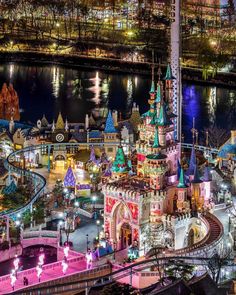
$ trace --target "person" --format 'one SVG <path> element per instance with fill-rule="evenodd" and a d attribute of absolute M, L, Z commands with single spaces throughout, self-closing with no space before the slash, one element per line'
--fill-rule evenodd
<path fill-rule="evenodd" d="M 26 276 L 25 278 L 24 276 L 23 281 L 24 286 L 26 286 Z"/>

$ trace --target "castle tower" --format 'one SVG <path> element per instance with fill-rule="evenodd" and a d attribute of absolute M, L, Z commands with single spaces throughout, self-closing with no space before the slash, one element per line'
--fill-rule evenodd
<path fill-rule="evenodd" d="M 204 199 L 201 195 L 201 187 L 202 181 L 199 176 L 199 173 L 197 165 L 196 165 L 194 169 L 194 176 L 192 181 L 191 182 L 192 201 L 192 208 L 194 211 L 198 211 L 202 209 L 204 204 Z"/>
<path fill-rule="evenodd" d="M 190 159 L 189 166 L 189 167 L 187 171 L 187 175 L 189 176 L 193 176 L 194 174 L 195 168 L 197 165 L 197 161 L 196 157 L 195 148 L 196 147 L 192 146 Z"/>
<path fill-rule="evenodd" d="M 166 128 L 170 126 L 172 123 L 169 119 L 165 108 L 163 102 L 160 107 L 159 115 L 157 123 L 159 136 L 160 144 L 160 145 L 165 147 L 166 145 Z"/>
<path fill-rule="evenodd" d="M 69 134 L 68 130 L 69 131 L 68 123 L 67 122 L 65 123 L 62 117 L 61 112 L 60 112 L 57 119 L 56 124 L 55 124 L 53 120 L 52 131 L 52 141 L 55 142 L 59 142 L 57 143 L 63 142 L 67 142 L 68 140 Z"/>
<path fill-rule="evenodd" d="M 104 144 L 105 142 L 104 148 L 107 155 L 113 158 L 115 157 L 116 151 L 116 146 L 113 146 L 109 145 L 109 144 L 119 142 L 118 133 L 114 125 L 114 123 L 111 111 L 109 110 L 105 125 L 105 128 L 103 133 L 104 139 Z M 108 144 L 106 144 L 107 142 Z"/>
<path fill-rule="evenodd" d="M 209 208 L 210 204 L 211 194 L 211 190 L 212 178 L 209 167 L 208 165 L 205 165 L 204 172 L 202 179 L 204 183 L 204 202 L 205 208 Z"/>
<path fill-rule="evenodd" d="M 172 74 L 172 71 L 171 66 L 169 63 L 167 66 L 166 74 L 164 80 L 165 78 L 165 99 L 166 101 L 169 105 L 170 106 L 172 111 L 173 111 L 172 93 L 173 89 L 173 82 L 174 78 Z"/>
<path fill-rule="evenodd" d="M 190 210 L 189 202 L 187 199 L 187 188 L 188 188 L 185 181 L 185 177 L 183 168 L 181 167 L 180 173 L 179 180 L 177 187 L 177 208 L 179 212 L 188 211 Z"/>

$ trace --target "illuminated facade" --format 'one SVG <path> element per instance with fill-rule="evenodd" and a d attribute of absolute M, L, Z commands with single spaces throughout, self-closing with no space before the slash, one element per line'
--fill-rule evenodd
<path fill-rule="evenodd" d="M 156 91 L 153 80 L 149 100 L 150 109 L 142 116 L 142 121 L 139 127 L 139 137 L 136 142 L 137 162 L 137 174 L 130 174 L 126 158 L 121 146 L 118 149 L 112 168 L 112 174 L 108 181 L 103 187 L 105 198 L 104 219 L 105 235 L 117 245 L 117 249 L 125 248 L 136 244 L 140 251 L 158 245 L 176 249 L 191 245 L 203 237 L 206 231 L 197 218 L 192 218 L 200 212 L 213 209 L 214 205 L 211 199 L 211 179 L 208 167 L 205 168 L 203 177 L 199 178 L 196 155 L 193 147 L 189 167 L 186 173 L 178 164 L 180 157 L 179 145 L 174 136 L 174 120 L 176 116 L 172 113 L 173 106 L 171 89 L 173 81 L 171 67 L 168 66 L 164 84 L 159 80 Z M 190 231 L 195 233 L 189 236 Z"/>

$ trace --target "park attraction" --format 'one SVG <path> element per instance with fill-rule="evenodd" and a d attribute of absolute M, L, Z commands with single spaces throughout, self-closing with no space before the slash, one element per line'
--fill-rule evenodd
<path fill-rule="evenodd" d="M 44 294 L 48 288 L 56 294 L 57 290 L 86 290 L 87 294 L 91 288 L 99 287 L 103 281 L 124 283 L 140 289 L 148 287 L 160 279 L 161 275 L 153 267 L 154 261 L 162 267 L 174 260 L 194 265 L 196 270 L 195 275 L 201 277 L 204 268 L 208 267 L 214 256 L 224 260 L 223 271 L 217 278 L 224 281 L 224 274 L 229 272 L 233 266 L 231 254 L 235 244 L 234 227 L 228 225 L 234 223 L 234 205 L 230 187 L 226 177 L 234 175 L 233 162 L 227 158 L 235 143 L 235 132 L 232 132 L 230 139 L 220 150 L 196 144 L 195 132 L 193 127 L 193 144 L 180 143 L 175 138 L 174 124 L 176 116 L 173 109 L 171 94 L 173 75 L 169 64 L 164 80 L 153 81 L 148 100 L 150 109 L 141 116 L 137 129 L 136 141 L 132 144 L 121 142 L 121 131 L 115 127 L 112 113 L 108 112 L 102 133 L 109 141 L 94 140 L 90 142 L 57 142 L 56 137 L 49 142 L 42 143 L 39 133 L 31 139 L 36 143 L 11 152 L 9 145 L 6 146 L 8 155 L 4 162 L 7 173 L 5 195 L 15 191 L 17 186 L 26 184 L 32 187 L 27 202 L 15 208 L 5 208 L 0 214 L 6 225 L 4 239 L 10 241 L 9 230 L 13 225 L 20 230 L 19 246 L 11 245 L 7 251 L 11 252 L 15 267 L 10 274 L 1 277 L 2 294 L 13 292 L 40 292 Z M 96 235 L 93 245 L 89 233 L 83 237 L 85 247 L 80 251 L 74 251 L 70 238 L 71 232 L 76 231 L 78 218 L 84 219 L 86 215 L 94 224 Z M 35 211 L 41 199 L 47 199 L 47 220 L 58 220 L 56 231 L 42 229 L 45 219 L 38 226 L 33 223 L 33 215 L 28 225 L 24 225 L 24 216 Z M 23 251 L 35 245 L 41 245 L 36 266 L 27 270 L 20 271 L 17 262 Z M 45 250 L 48 245 L 57 249 L 57 262 L 45 264 Z M 52 134 L 56 131 L 67 134 L 69 140 L 71 131 L 66 129 L 60 114 Z M 104 207 L 98 201 L 101 191 L 104 196 Z M 90 199 L 86 206 L 81 206 L 86 199 Z M 106 153 L 112 147 L 113 156 Z M 219 167 L 230 165 L 222 171 Z M 87 154 L 84 159 L 79 153 Z M 88 274 L 92 279 L 87 281 Z M 112 276 L 109 275 L 112 266 Z"/>
<path fill-rule="evenodd" d="M 77 294 L 81 291 L 87 294 L 95 288 L 101 288 L 112 283 L 120 283 L 149 294 L 147 289 L 161 283 L 161 288 L 175 287 L 176 281 L 180 277 L 190 285 L 207 278 L 215 284 L 223 283 L 235 276 L 234 255 L 236 248 L 235 206 L 234 201 L 236 174 L 236 132 L 232 130 L 230 139 L 220 148 L 212 148 L 207 140 L 205 146 L 198 144 L 198 134 L 193 120 L 192 133 L 193 143 L 184 143 L 181 136 L 182 110 L 179 43 L 180 18 L 179 1 L 175 1 L 172 10 L 170 62 L 163 77 L 159 68 L 156 80 L 156 70 L 153 63 L 151 88 L 146 98 L 150 109 L 140 116 L 138 105 L 133 105 L 131 117 L 126 120 L 119 119 L 117 111 L 107 110 L 105 120 L 85 114 L 84 123 L 69 122 L 59 112 L 56 120 L 49 123 L 44 114 L 34 127 L 19 123 L 19 113 L 18 96 L 12 87 L 4 85 L 1 95 L 4 102 L 2 113 L 4 128 L 1 134 L 1 186 L 0 205 L 1 233 L 0 264 L 4 263 L 9 271 L 0 277 L 0 294 Z M 25 256 L 34 257 L 34 264 L 24 269 Z M 57 261 L 49 262 L 48 257 L 53 250 Z"/>

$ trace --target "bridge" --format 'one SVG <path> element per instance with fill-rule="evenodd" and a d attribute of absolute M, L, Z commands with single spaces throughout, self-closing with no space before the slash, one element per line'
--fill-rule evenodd
<path fill-rule="evenodd" d="M 59 235 L 58 231 L 40 230 L 38 231 L 26 231 L 22 232 L 21 237 L 21 242 L 22 248 L 24 248 L 37 245 L 46 245 L 51 246 L 57 248 L 58 246 L 59 239 Z"/>
<path fill-rule="evenodd" d="M 11 289 L 8 282 L 8 288 L 4 289 L 8 292 L 7 294 L 37 294 L 37 295 L 44 294 L 78 294 L 79 291 L 87 291 L 86 294 L 88 294 L 88 290 L 93 287 L 98 287 L 116 281 L 125 282 L 135 287 L 143 287 L 145 283 L 156 282 L 158 278 L 158 273 L 155 271 L 147 271 L 152 266 L 158 265 L 162 266 L 177 260 L 190 264 L 206 267 L 210 258 L 206 258 L 193 256 L 192 257 L 172 256 L 167 256 L 163 257 L 158 257 L 144 260 L 131 264 L 125 266 L 125 267 L 118 265 L 113 265 L 112 272 L 110 271 L 110 267 L 106 264 L 87 270 L 75 272 L 73 275 L 67 276 L 59 276 L 52 281 L 44 280 L 44 276 L 39 284 L 36 279 L 36 282 L 30 286 L 26 287 L 17 284 L 15 291 L 11 293 Z M 228 267 L 234 267 L 234 263 L 233 259 L 228 259 L 226 262 Z M 143 285 L 136 285 L 139 280 L 143 281 Z M 27 273 L 19 274 L 19 278 L 23 278 L 23 275 L 27 275 Z M 48 266 L 48 270 L 53 268 L 49 265 Z M 0 277 L 0 284 L 3 282 Z M 5 294 L 7 293 L 0 293 L 1 294 Z M 5 282 L 7 282 L 6 278 Z"/>

